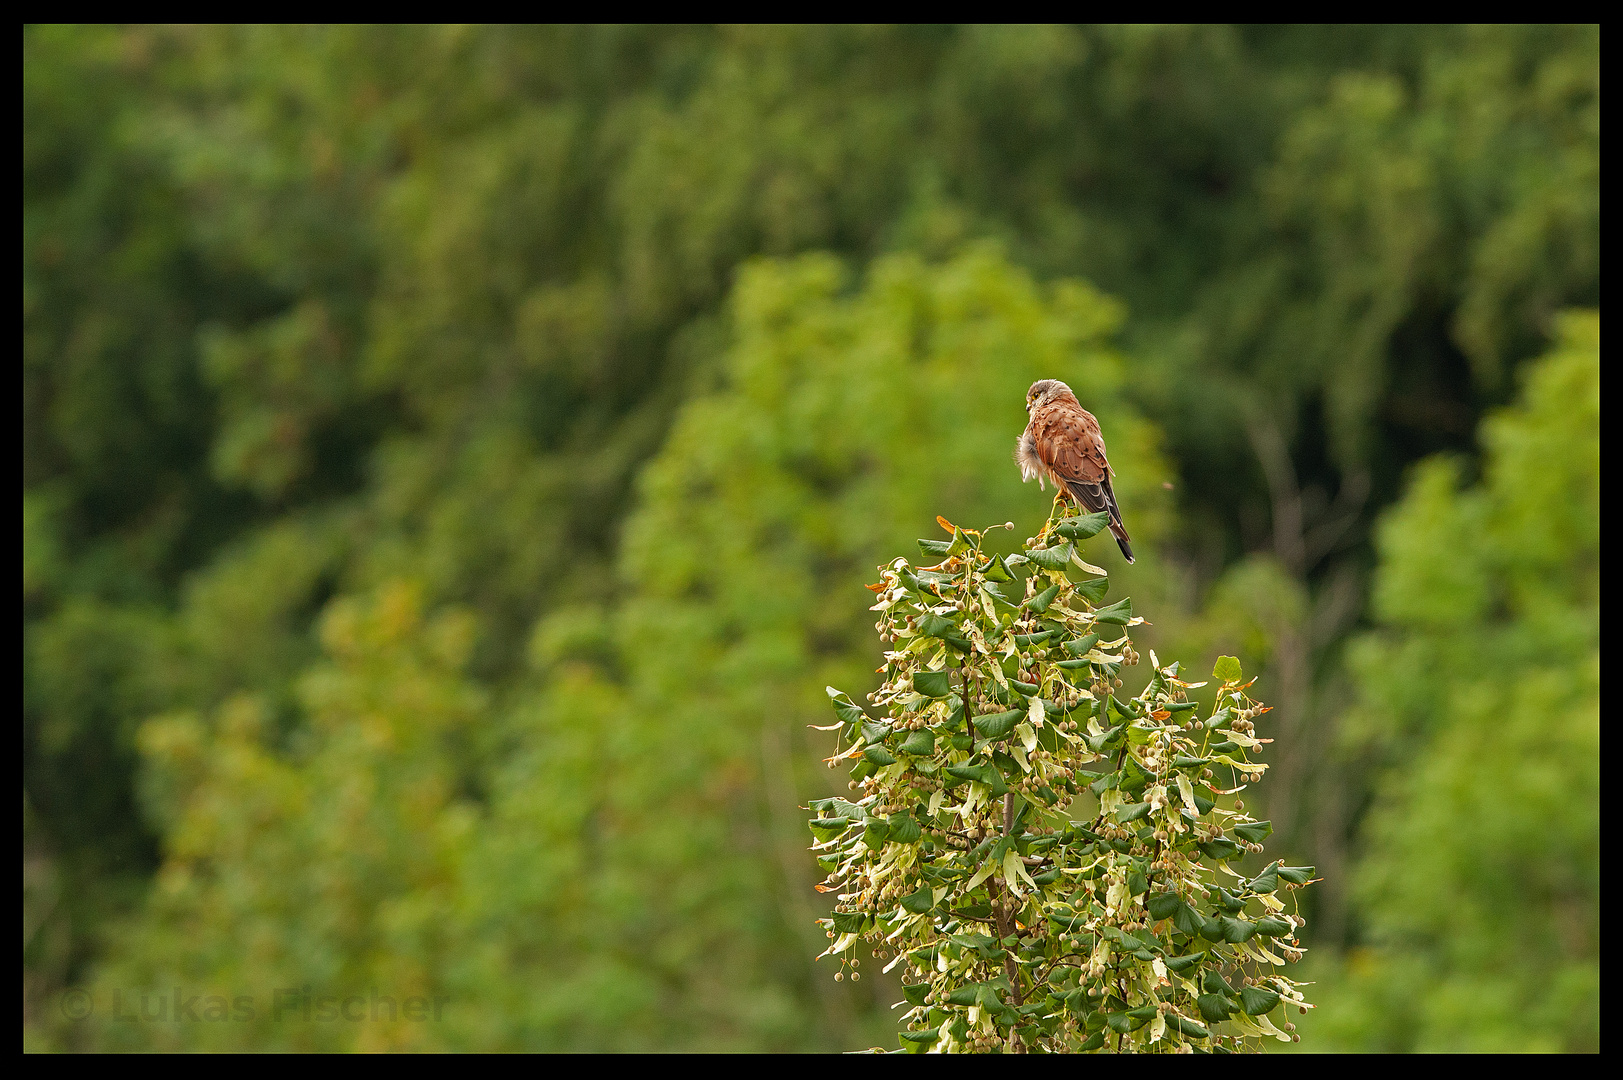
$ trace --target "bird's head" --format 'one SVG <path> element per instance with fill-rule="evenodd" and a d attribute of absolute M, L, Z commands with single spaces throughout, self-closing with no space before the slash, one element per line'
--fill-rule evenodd
<path fill-rule="evenodd" d="M 1068 398 L 1075 400 L 1074 395 L 1068 385 L 1058 380 L 1044 379 L 1033 383 L 1029 389 L 1026 398 L 1026 407 L 1028 411 L 1057 399 Z"/>

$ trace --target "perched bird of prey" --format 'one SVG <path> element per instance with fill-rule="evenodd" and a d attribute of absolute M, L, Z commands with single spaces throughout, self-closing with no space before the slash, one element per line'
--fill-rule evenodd
<path fill-rule="evenodd" d="M 1049 379 L 1036 381 L 1028 390 L 1026 405 L 1031 420 L 1017 443 L 1016 456 L 1024 481 L 1052 479 L 1062 496 L 1068 496 L 1086 513 L 1109 511 L 1109 528 L 1128 563 L 1134 562 L 1130 541 L 1112 490 L 1112 473 L 1098 421 L 1081 406 L 1071 389 L 1063 382 Z"/>

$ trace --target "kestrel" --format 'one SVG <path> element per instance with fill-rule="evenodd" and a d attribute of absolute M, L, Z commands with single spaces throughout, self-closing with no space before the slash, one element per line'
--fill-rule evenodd
<path fill-rule="evenodd" d="M 1036 381 L 1028 390 L 1026 405 L 1031 420 L 1017 443 L 1016 456 L 1024 479 L 1052 480 L 1061 494 L 1070 498 L 1086 513 L 1109 511 L 1109 528 L 1128 563 L 1135 561 L 1110 482 L 1113 472 L 1107 460 L 1104 441 L 1097 420 L 1081 406 L 1071 389 L 1063 382 L 1049 379 Z"/>

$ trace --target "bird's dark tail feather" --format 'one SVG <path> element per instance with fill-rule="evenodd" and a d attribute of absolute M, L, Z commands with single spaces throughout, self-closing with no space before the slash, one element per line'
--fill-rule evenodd
<path fill-rule="evenodd" d="M 1125 528 L 1113 521 L 1110 525 L 1110 530 L 1127 562 L 1131 565 L 1135 561 Z"/>
<path fill-rule="evenodd" d="M 1065 482 L 1064 489 L 1081 512 L 1088 513 L 1107 511 L 1110 516 L 1109 528 L 1128 564 L 1135 562 L 1129 538 L 1122 521 L 1107 477 L 1102 484 L 1091 488 L 1075 482 Z"/>

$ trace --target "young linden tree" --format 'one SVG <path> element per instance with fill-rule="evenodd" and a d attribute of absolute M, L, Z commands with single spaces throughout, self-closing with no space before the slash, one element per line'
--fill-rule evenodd
<path fill-rule="evenodd" d="M 1264 773 L 1254 719 L 1263 712 L 1234 657 L 1220 657 L 1212 676 L 1219 685 L 1212 713 L 1202 718 L 1176 663 L 1162 666 L 1151 651 L 1152 677 L 1137 697 L 1124 695 L 1119 669 L 1139 662 L 1129 630 L 1140 623 L 1127 599 L 1105 606 L 1106 573 L 1082 560 L 1075 546 L 1106 526 L 1104 513 L 1051 521 L 1019 556 L 983 554 L 981 533 L 939 520 L 951 541 L 918 541 L 932 567 L 895 559 L 876 586 L 879 637 L 889 646 L 871 713 L 831 687 L 839 742 L 829 766 L 850 762 L 853 797 L 814 800 L 814 850 L 838 905 L 824 925 L 841 977 L 859 978 L 853 946 L 861 940 L 904 979 L 902 1049 L 917 1051 L 1235 1051 L 1295 1039 L 1287 1010 L 1308 1007 L 1286 967 L 1301 956 L 1294 891 L 1309 883 L 1313 868 L 1270 863 L 1252 877 L 1235 868 L 1242 855 L 1260 851 L 1271 825 L 1246 815 L 1240 793 Z"/>

